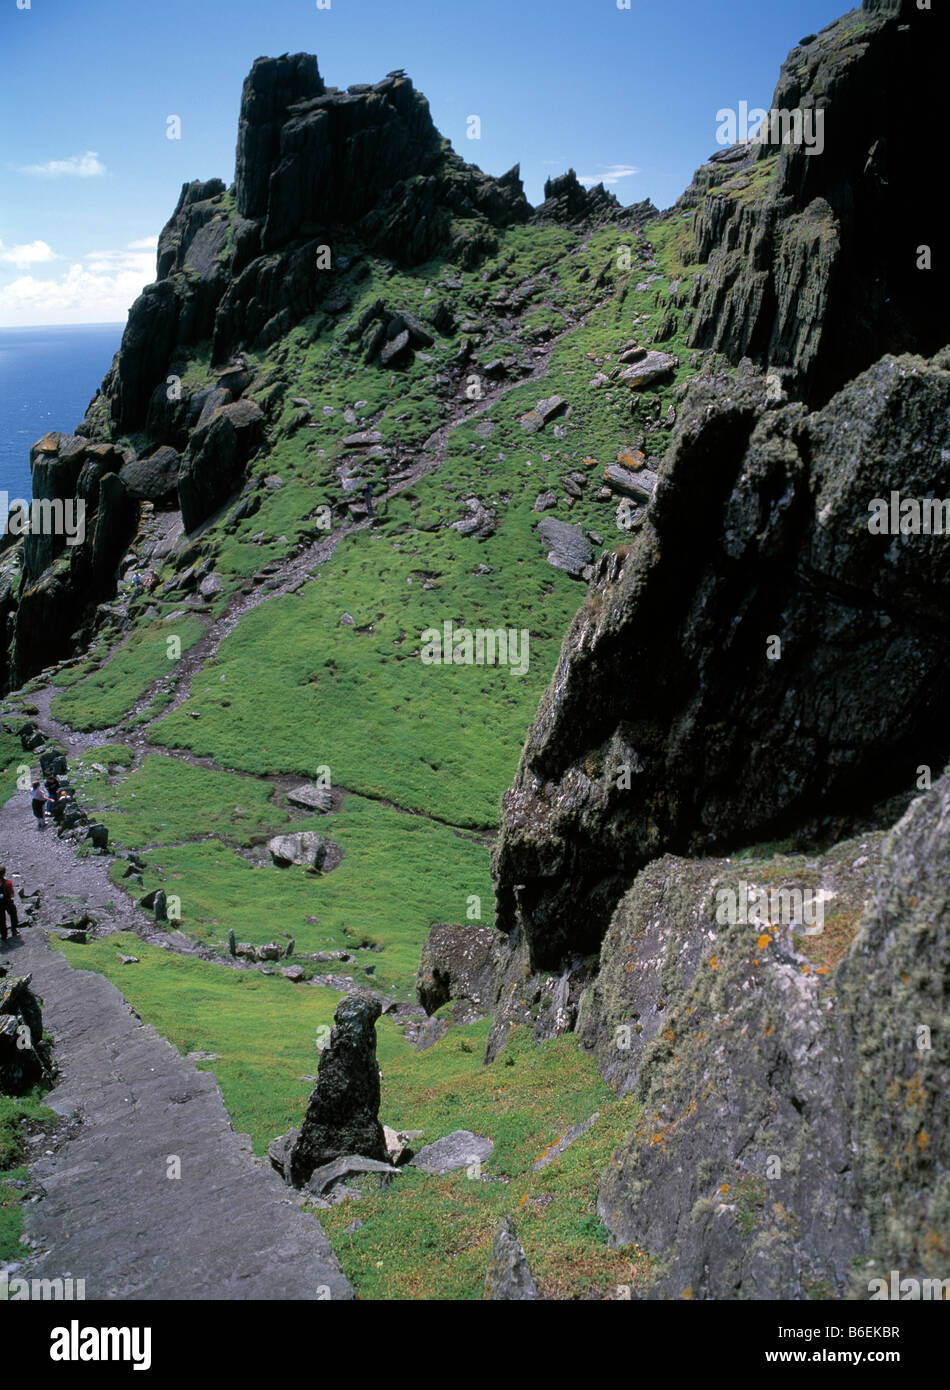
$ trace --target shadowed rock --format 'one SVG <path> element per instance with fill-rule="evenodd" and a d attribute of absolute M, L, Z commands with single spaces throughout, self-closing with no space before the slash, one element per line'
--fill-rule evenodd
<path fill-rule="evenodd" d="M 700 855 L 791 834 L 833 839 L 866 822 L 888 825 L 909 800 L 920 763 L 943 767 L 950 750 L 945 714 L 950 695 L 950 553 L 944 535 L 888 536 L 869 532 L 869 505 L 876 497 L 950 497 L 950 452 L 944 447 L 950 396 L 950 353 L 932 361 L 887 357 L 812 415 L 800 404 L 772 407 L 761 380 L 697 382 L 686 399 L 645 520 L 626 555 L 603 556 L 590 596 L 567 633 L 559 664 L 525 745 L 514 788 L 504 797 L 501 834 L 493 856 L 498 924 L 535 969 L 558 970 L 567 959 L 597 950 L 615 906 L 641 866 L 668 851 Z"/>

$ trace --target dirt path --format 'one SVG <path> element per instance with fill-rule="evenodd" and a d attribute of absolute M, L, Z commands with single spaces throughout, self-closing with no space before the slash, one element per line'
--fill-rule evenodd
<path fill-rule="evenodd" d="M 44 1027 L 53 1034 L 60 1080 L 45 1102 L 76 1121 L 63 1146 L 34 1165 L 31 1178 L 42 1194 L 27 1215 L 26 1231 L 37 1253 L 18 1272 L 20 1277 L 85 1279 L 87 1299 L 350 1299 L 354 1297 L 317 1219 L 300 1211 L 296 1198 L 265 1161 L 254 1157 L 249 1137 L 234 1133 L 215 1076 L 200 1071 L 150 1026 L 144 1026 L 116 988 L 101 975 L 71 968 L 61 952 L 50 949 L 39 926 L 23 927 L 19 938 L 0 945 L 0 956 L 18 973 L 32 973 L 34 988 L 43 999 Z M 130 927 L 138 913 L 108 881 L 105 859 L 76 860 L 72 847 L 33 827 L 25 793 L 0 808 L 0 848 L 17 887 L 42 889 L 41 919 L 48 925 L 82 907 L 101 920 Z"/>

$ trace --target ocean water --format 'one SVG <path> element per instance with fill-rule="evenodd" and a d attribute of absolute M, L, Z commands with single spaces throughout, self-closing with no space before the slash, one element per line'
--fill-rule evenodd
<path fill-rule="evenodd" d="M 5 490 L 10 498 L 31 498 L 29 447 L 49 429 L 70 432 L 81 420 L 119 346 L 125 324 L 58 326 L 33 328 L 0 328 L 0 490 Z"/>

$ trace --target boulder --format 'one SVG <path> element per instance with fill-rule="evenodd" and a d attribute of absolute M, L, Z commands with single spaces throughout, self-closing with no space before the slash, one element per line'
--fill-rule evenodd
<path fill-rule="evenodd" d="M 305 809 L 321 812 L 328 812 L 332 806 L 332 792 L 330 788 L 309 784 L 305 784 L 291 790 L 287 795 L 289 803 Z"/>
<path fill-rule="evenodd" d="M 548 551 L 547 559 L 550 564 L 564 570 L 574 578 L 580 578 L 593 559 L 593 550 L 581 527 L 572 525 L 552 517 L 544 517 L 536 529 Z"/>
<path fill-rule="evenodd" d="M 40 1002 L 31 990 L 31 975 L 19 976 L 4 974 L 0 979 L 0 1095 L 22 1096 L 29 1093 L 34 1086 L 49 1083 L 51 1079 L 51 1059 L 48 1045 L 43 1040 L 43 1029 Z"/>
<path fill-rule="evenodd" d="M 484 1295 L 485 1300 L 536 1300 L 539 1295 L 522 1246 L 518 1239 L 512 1217 L 506 1216 L 498 1223 L 493 1242 L 489 1267 L 485 1282 Z"/>
<path fill-rule="evenodd" d="M 541 430 L 552 420 L 557 418 L 568 410 L 568 405 L 567 401 L 556 395 L 541 400 L 530 410 L 521 417 L 520 422 L 523 428 L 532 434 Z"/>
<path fill-rule="evenodd" d="M 472 924 L 436 924 L 431 928 L 423 949 L 416 984 L 416 995 L 427 1014 L 431 1015 L 450 1000 L 454 1000 L 453 1022 L 457 1024 L 472 1023 L 490 1013 L 493 1004 L 497 959 L 502 940 L 493 928 Z"/>
<path fill-rule="evenodd" d="M 165 445 L 146 458 L 137 460 L 124 466 L 119 475 L 130 497 L 138 501 L 151 501 L 155 503 L 173 503 L 177 495 L 180 456 L 176 449 Z"/>
<path fill-rule="evenodd" d="M 315 1169 L 338 1158 L 354 1154 L 386 1163 L 387 1153 L 383 1131 L 378 1116 L 380 1101 L 380 1081 L 376 1053 L 375 1022 L 382 1010 L 378 1000 L 351 993 L 337 1007 L 329 1041 L 321 1053 L 316 1082 L 299 1135 L 290 1152 L 286 1169 L 294 1186 L 306 1185 Z"/>
<path fill-rule="evenodd" d="M 336 846 L 324 837 L 310 831 L 276 836 L 268 842 L 268 849 L 275 864 L 281 867 L 296 865 L 324 871 L 333 865 L 333 860 L 340 854 Z"/>
<path fill-rule="evenodd" d="M 675 355 L 656 351 L 650 351 L 645 353 L 635 361 L 623 367 L 617 375 L 617 380 L 632 390 L 639 390 L 668 379 L 679 365 L 679 360 Z"/>
<path fill-rule="evenodd" d="M 217 408 L 211 418 L 192 435 L 187 459 L 183 462 L 179 473 L 178 492 L 185 530 L 190 533 L 223 505 L 242 483 L 247 462 L 264 438 L 263 413 L 255 401 L 244 399 Z"/>
<path fill-rule="evenodd" d="M 494 1149 L 494 1143 L 489 1139 L 477 1136 L 467 1130 L 458 1130 L 423 1148 L 411 1159 L 409 1165 L 434 1175 L 444 1175 L 460 1168 L 483 1162 L 489 1158 Z"/>

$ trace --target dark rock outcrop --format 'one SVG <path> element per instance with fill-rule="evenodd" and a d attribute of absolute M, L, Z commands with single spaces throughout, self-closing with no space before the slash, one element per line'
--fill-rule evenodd
<path fill-rule="evenodd" d="M 383 1129 L 379 1120 L 380 1084 L 376 1053 L 375 1022 L 382 1010 L 378 1000 L 355 994 L 347 996 L 337 1007 L 329 1042 L 321 1053 L 317 1079 L 300 1132 L 288 1150 L 286 1173 L 294 1186 L 305 1186 L 315 1169 L 335 1159 L 354 1154 L 384 1162 L 388 1159 Z"/>
<path fill-rule="evenodd" d="M 586 189 L 580 182 L 572 168 L 564 174 L 546 181 L 544 188 L 544 202 L 532 213 L 532 221 L 540 224 L 553 223 L 560 225 L 579 224 L 598 226 L 608 223 L 628 223 L 638 228 L 659 214 L 649 199 L 624 209 L 616 197 L 606 189 L 602 182 Z"/>
<path fill-rule="evenodd" d="M 947 355 L 930 365 L 914 358 L 885 358 L 812 416 L 801 405 L 771 408 L 761 381 L 699 383 L 687 398 L 646 519 L 627 553 L 603 557 L 591 595 L 575 619 L 523 753 L 515 785 L 504 798 L 501 836 L 493 856 L 498 924 L 534 969 L 557 970 L 567 958 L 596 951 L 615 906 L 641 866 L 667 851 L 697 855 L 795 832 L 818 840 L 838 837 L 886 798 L 911 795 L 919 764 L 942 767 L 950 751 L 944 713 L 950 693 L 950 557 L 944 536 L 872 536 L 868 526 L 870 502 L 895 490 L 905 497 L 950 496 L 950 454 L 943 448 L 950 397 Z"/>
<path fill-rule="evenodd" d="M 242 484 L 247 463 L 264 439 L 264 414 L 255 402 L 246 399 L 217 407 L 210 418 L 192 433 L 188 457 L 181 465 L 178 478 L 178 494 L 185 530 L 190 533 L 222 506 Z"/>
<path fill-rule="evenodd" d="M 691 344 L 721 351 L 736 362 L 745 355 L 790 369 L 807 398 L 819 404 L 886 351 L 932 354 L 946 339 L 950 284 L 946 266 L 933 257 L 933 270 L 917 268 L 922 248 L 940 243 L 940 218 L 930 194 L 933 176 L 930 152 L 920 137 L 918 93 L 940 89 L 940 58 L 950 39 L 947 12 L 921 10 L 913 2 L 882 4 L 866 2 L 790 52 L 782 69 L 770 109 L 809 118 L 798 143 L 780 144 L 781 126 L 767 132 L 777 143 L 748 143 L 721 150 L 699 172 L 678 206 L 693 213 L 693 246 L 686 259 L 708 263 L 708 272 L 693 283 Z M 894 112 L 883 131 L 880 111 Z"/>
<path fill-rule="evenodd" d="M 124 466 L 119 475 L 130 497 L 136 500 L 145 500 L 164 505 L 172 504 L 177 498 L 180 457 L 175 449 L 164 445 L 147 458 L 136 460 Z"/>
<path fill-rule="evenodd" d="M 19 1096 L 25 1095 L 37 1085 L 51 1081 L 51 1059 L 48 1044 L 43 1041 L 43 1029 L 40 1002 L 31 989 L 31 976 L 0 976 L 0 1094 Z"/>

